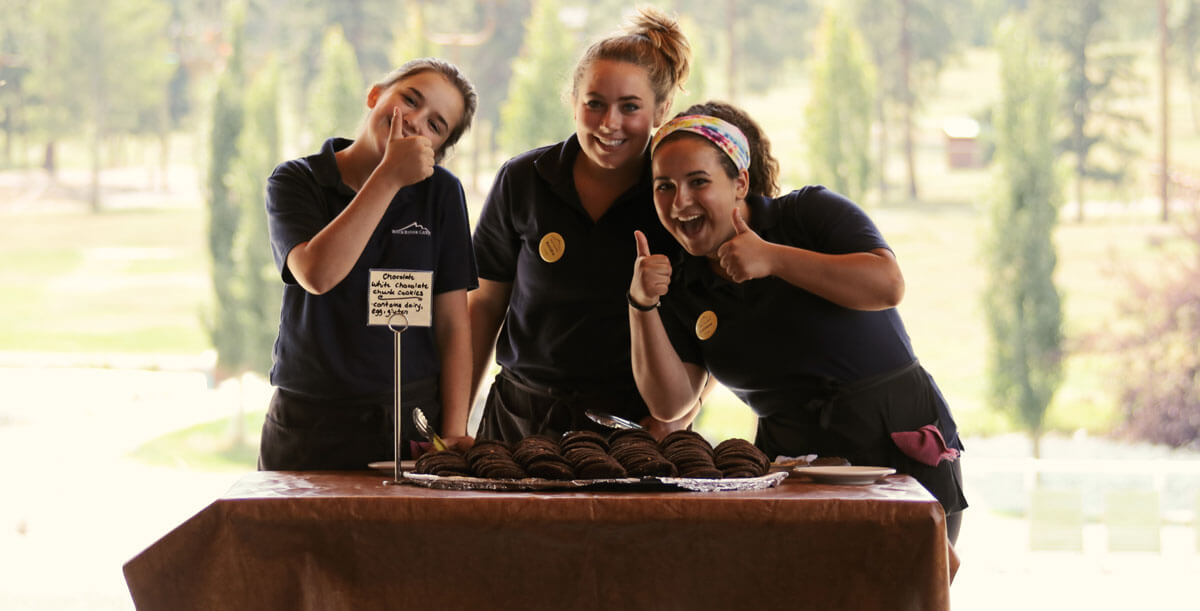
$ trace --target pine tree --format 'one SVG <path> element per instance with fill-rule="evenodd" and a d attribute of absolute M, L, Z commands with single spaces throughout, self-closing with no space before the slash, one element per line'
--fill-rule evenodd
<path fill-rule="evenodd" d="M 1030 5 L 1042 39 L 1059 52 L 1064 64 L 1062 71 L 1065 89 L 1058 111 L 1071 119 L 1069 129 L 1058 145 L 1072 157 L 1076 220 L 1082 222 L 1084 218 L 1085 186 L 1097 182 L 1120 186 L 1132 177 L 1131 169 L 1138 154 L 1132 140 L 1147 130 L 1142 116 L 1129 109 L 1130 101 L 1144 84 L 1135 69 L 1136 54 L 1111 45 L 1120 38 L 1118 15 L 1122 0 L 1038 0 Z"/>
<path fill-rule="evenodd" d="M 871 174 L 870 143 L 874 93 L 873 72 L 861 38 L 849 23 L 830 8 L 825 14 L 817 39 L 816 52 L 812 69 L 812 96 L 806 109 L 805 137 L 808 147 L 811 175 L 817 180 L 853 200 L 861 200 L 867 189 Z"/>
<path fill-rule="evenodd" d="M 238 373 L 244 360 L 243 334 L 239 318 L 240 303 L 236 290 L 237 280 L 233 242 L 238 231 L 241 213 L 231 192 L 229 181 L 237 153 L 237 143 L 243 127 L 244 114 L 242 97 L 245 84 L 243 61 L 244 45 L 244 8 L 238 5 L 231 9 L 229 24 L 231 52 L 224 70 L 218 79 L 213 103 L 209 163 L 207 179 L 208 203 L 208 233 L 214 300 L 208 324 L 211 339 L 217 354 L 215 377 L 218 381 Z"/>
<path fill-rule="evenodd" d="M 574 129 L 570 112 L 562 103 L 563 84 L 569 83 L 573 66 L 575 45 L 558 18 L 560 7 L 558 0 L 537 0 L 530 18 L 526 24 L 526 34 L 522 54 L 513 62 L 513 76 L 509 85 L 509 93 L 501 111 L 500 143 L 505 150 L 512 154 L 559 141 L 569 136 Z"/>
<path fill-rule="evenodd" d="M 1059 75 L 1045 63 L 1045 57 L 1021 20 L 1006 20 L 996 38 L 1001 46 L 1001 100 L 996 109 L 996 157 L 998 169 L 990 215 L 990 234 L 985 245 L 988 277 L 983 299 L 991 338 L 988 368 L 991 401 L 995 407 L 1010 412 L 1032 438 L 1035 457 L 1040 455 L 1040 439 L 1047 408 L 1062 379 L 1063 340 L 1061 302 L 1053 278 L 1057 258 L 1052 238 L 1062 193 L 1055 167 L 1054 123 Z"/>
<path fill-rule="evenodd" d="M 281 296 L 281 285 L 272 258 L 264 202 L 266 180 L 281 157 L 280 119 L 277 104 L 280 77 L 277 64 L 272 60 L 263 67 L 247 91 L 244 108 L 244 125 L 237 142 L 237 152 L 230 187 L 240 214 L 237 232 L 233 241 L 234 263 L 236 271 L 238 311 L 243 343 L 240 369 L 265 375 L 271 366 L 273 343 L 276 335 Z"/>
<path fill-rule="evenodd" d="M 150 0 L 96 0 L 81 3 L 64 0 L 45 0 L 34 4 L 29 14 L 33 21 L 29 26 L 40 33 L 37 50 L 30 62 L 29 97 L 42 102 L 33 114 L 35 124 L 48 141 L 48 156 L 52 157 L 56 139 L 85 135 L 87 139 L 90 170 L 89 202 L 94 213 L 101 209 L 100 177 L 102 144 L 113 135 L 138 131 L 145 116 L 164 105 L 170 73 L 163 59 L 167 51 L 165 35 L 169 15 L 164 4 Z"/>

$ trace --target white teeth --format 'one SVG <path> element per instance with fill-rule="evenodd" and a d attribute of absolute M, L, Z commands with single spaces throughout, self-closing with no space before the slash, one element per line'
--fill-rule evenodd
<path fill-rule="evenodd" d="M 693 221 L 701 217 L 700 213 L 692 216 L 684 217 L 677 217 L 676 221 L 683 222 L 688 222 Z"/>
<path fill-rule="evenodd" d="M 606 146 L 612 147 L 616 147 L 625 142 L 625 139 L 613 140 L 608 140 L 601 138 L 596 138 L 600 143 Z"/>

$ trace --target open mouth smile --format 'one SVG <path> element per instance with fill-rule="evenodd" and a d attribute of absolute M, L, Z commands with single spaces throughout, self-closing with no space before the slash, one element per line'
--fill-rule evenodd
<path fill-rule="evenodd" d="M 677 226 L 682 234 L 689 237 L 694 237 L 703 229 L 705 218 L 704 214 L 695 214 L 693 215 L 676 217 Z"/>

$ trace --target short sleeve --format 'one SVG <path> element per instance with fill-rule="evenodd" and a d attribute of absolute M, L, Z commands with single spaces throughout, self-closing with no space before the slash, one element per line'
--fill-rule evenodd
<path fill-rule="evenodd" d="M 268 178 L 266 189 L 266 209 L 268 220 L 268 229 L 274 261 L 285 283 L 294 285 L 297 281 L 287 268 L 286 262 L 288 254 L 297 245 L 312 239 L 328 222 L 319 188 L 310 172 L 294 160 L 279 165 Z"/>
<path fill-rule="evenodd" d="M 665 330 L 673 348 L 682 361 L 707 368 L 699 343 L 694 332 L 694 321 L 685 320 L 687 314 L 675 306 L 668 293 L 661 299 L 660 316 Z"/>
<path fill-rule="evenodd" d="M 874 223 L 862 208 L 846 197 L 823 187 L 815 186 L 790 193 L 775 200 L 775 204 L 779 211 L 782 231 L 792 245 L 831 254 L 844 254 L 856 252 L 865 252 L 880 248 L 891 249 Z"/>
<path fill-rule="evenodd" d="M 517 261 L 520 248 L 520 237 L 514 226 L 515 189 L 512 183 L 512 165 L 510 161 L 500 168 L 480 214 L 474 233 L 474 244 L 479 277 L 500 282 L 512 282 L 516 275 Z"/>

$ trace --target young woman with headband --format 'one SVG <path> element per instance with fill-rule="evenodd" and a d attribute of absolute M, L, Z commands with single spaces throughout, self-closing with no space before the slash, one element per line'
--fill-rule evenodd
<path fill-rule="evenodd" d="M 513 441 L 534 433 L 557 434 L 570 430 L 599 428 L 583 415 L 589 406 L 646 425 L 658 436 L 690 422 L 695 408 L 675 416 L 673 425 L 653 420 L 638 393 L 631 370 L 625 296 L 634 255 L 626 248 L 629 234 L 640 229 L 658 249 L 678 249 L 656 218 L 650 191 L 648 146 L 652 130 L 667 118 L 673 94 L 688 75 L 690 49 L 677 23 L 655 10 L 641 9 L 625 32 L 608 37 L 590 46 L 576 66 L 570 95 L 577 132 L 564 141 L 520 154 L 500 168 L 474 232 L 481 286 L 469 294 L 474 352 L 474 395 L 491 367 L 493 351 L 501 369 L 488 394 L 477 438 Z"/>
<path fill-rule="evenodd" d="M 852 201 L 816 185 L 776 197 L 778 166 L 758 125 L 739 109 L 718 102 L 694 106 L 659 129 L 651 145 L 654 201 L 660 220 L 687 252 L 673 261 L 635 232 L 637 258 L 629 291 L 633 367 L 638 386 L 655 418 L 670 420 L 688 412 L 711 373 L 759 416 L 755 444 L 770 456 L 814 454 L 843 457 L 858 465 L 888 466 L 915 477 L 941 502 L 947 514 L 948 535 L 955 540 L 965 502 L 957 457 L 962 448 L 950 411 L 935 383 L 917 361 L 896 307 L 905 289 L 896 258 L 872 221 Z"/>

